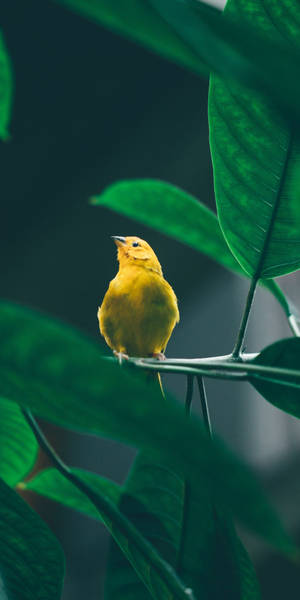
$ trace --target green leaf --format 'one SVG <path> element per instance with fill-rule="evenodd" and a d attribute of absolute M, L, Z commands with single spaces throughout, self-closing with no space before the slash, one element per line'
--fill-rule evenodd
<path fill-rule="evenodd" d="M 110 502 L 116 505 L 120 502 L 120 509 L 168 562 L 173 568 L 178 567 L 179 549 L 181 542 L 182 514 L 184 485 L 181 479 L 167 468 L 153 463 L 149 456 L 140 455 L 131 472 L 129 480 L 121 498 L 122 488 L 107 479 L 80 469 L 71 469 L 84 481 L 88 484 L 100 495 L 109 498 Z M 239 600 L 253 600 L 259 598 L 254 570 L 232 527 L 222 533 L 222 538 L 216 537 L 217 546 L 210 549 L 217 552 L 217 557 L 209 555 L 208 542 L 212 535 L 212 514 L 208 517 L 205 495 L 202 494 L 201 503 L 196 503 L 191 524 L 191 551 L 197 550 L 199 554 L 190 554 L 190 564 L 186 558 L 185 571 L 181 571 L 182 578 L 198 592 L 199 584 L 205 589 L 214 589 L 217 571 L 223 575 L 222 583 L 226 584 L 231 600 L 233 596 L 233 586 L 239 585 L 240 592 L 238 596 Z M 22 485 L 23 489 L 28 489 L 79 511 L 91 517 L 102 520 L 100 515 L 88 498 L 55 469 L 46 469 Z M 111 573 L 109 578 L 108 593 L 109 598 L 125 598 L 134 589 L 140 600 L 152 597 L 128 562 L 131 558 L 127 551 L 123 555 L 118 548 L 114 546 L 110 568 Z M 118 525 L 113 528 L 109 527 L 118 542 Z M 224 572 L 227 568 L 231 569 L 230 573 Z M 226 549 L 223 547 L 225 534 Z M 246 596 L 250 589 L 252 596 Z M 135 554 L 140 552 L 135 548 Z M 206 568 L 211 569 L 208 574 Z"/>
<path fill-rule="evenodd" d="M 116 31 L 136 41 L 167 58 L 195 72 L 199 72 L 207 75 L 207 68 L 198 57 L 190 46 L 181 39 L 157 12 L 153 9 L 149 3 L 144 0 L 114 0 L 114 3 L 109 0 L 55 0 L 61 5 L 65 6 L 85 17 L 108 28 Z"/>
<path fill-rule="evenodd" d="M 254 387 L 259 391 L 259 393 L 271 403 L 282 410 L 300 418 L 300 378 L 289 377 L 285 380 L 274 372 L 273 374 L 268 376 L 261 373 L 253 374 L 249 379 Z M 278 367 L 282 369 L 295 369 L 300 373 L 299 369 L 300 363 L 300 338 L 287 338 L 279 341 L 265 348 L 251 363 L 265 366 Z"/>
<path fill-rule="evenodd" d="M 216 215 L 197 199 L 173 185 L 162 181 L 145 179 L 118 182 L 110 186 L 101 194 L 92 198 L 91 203 L 97 206 L 103 206 L 122 214 L 157 230 L 201 252 L 216 261 L 223 266 L 241 275 L 245 275 L 245 271 L 234 257 L 229 248 L 222 233 Z M 281 305 L 288 318 L 295 310 L 288 298 L 284 295 L 279 286 L 273 280 L 267 280 L 262 283 L 274 295 Z"/>
<path fill-rule="evenodd" d="M 32 469 L 37 458 L 38 446 L 35 438 L 24 418 L 18 405 L 0 397 L 0 477 L 9 485 L 13 487 Z"/>
<path fill-rule="evenodd" d="M 226 80 L 239 82 L 249 89 L 257 90 L 272 106 L 276 106 L 289 121 L 298 121 L 300 114 L 299 104 L 300 92 L 299 70 L 300 52 L 297 36 L 298 23 L 296 19 L 298 8 L 294 0 L 284 0 L 283 6 L 273 3 L 270 10 L 265 10 L 265 5 L 259 0 L 243 1 L 233 0 L 227 3 L 225 13 L 198 0 L 148 0 L 155 9 L 184 41 L 189 45 L 208 68 Z M 264 23 L 266 19 L 274 22 L 274 29 L 266 30 Z M 290 33 L 294 38 L 291 45 L 289 37 Z M 278 28 L 277 37 L 274 31 Z"/>
<path fill-rule="evenodd" d="M 91 198 L 91 204 L 97 206 L 103 206 L 115 211 L 153 228 L 199 251 L 216 260 L 229 269 L 239 273 L 243 272 L 239 264 L 231 253 L 220 229 L 216 215 L 202 203 L 192 196 L 172 184 L 157 180 L 144 179 L 117 182 L 107 188 L 100 195 Z"/>
<path fill-rule="evenodd" d="M 299 199 L 293 182 L 300 167 L 300 140 L 294 137 L 292 129 L 262 98 L 260 94 L 216 76 L 211 77 L 209 104 L 210 142 L 213 162 L 216 197 L 221 228 L 232 251 L 247 273 L 255 278 L 268 278 L 286 274 L 300 268 L 300 232 L 298 212 Z M 286 40 L 299 47 L 300 24 L 300 5 L 286 0 L 281 8 L 275 3 L 270 4 L 267 12 L 260 0 L 250 0 L 239 2 L 228 0 L 227 13 L 242 19 L 251 17 L 258 30 L 276 45 L 280 41 Z"/>
<path fill-rule="evenodd" d="M 169 565 L 159 556 L 154 547 L 150 546 L 146 539 L 142 538 L 132 524 L 117 508 L 117 502 L 120 495 L 119 486 L 94 474 L 77 469 L 71 470 L 80 480 L 89 485 L 96 495 L 96 503 L 100 510 L 95 512 L 95 506 L 69 481 L 65 480 L 63 476 L 54 469 L 48 469 L 26 484 L 26 489 L 30 489 L 56 500 L 65 505 L 70 506 L 97 518 L 101 518 L 116 541 L 119 545 L 127 559 L 133 566 L 142 582 L 147 586 L 151 595 L 159 600 L 169 600 L 173 598 L 184 600 L 188 597 L 192 600 L 193 596 L 186 593 L 185 588 Z M 139 512 L 144 512 L 143 506 L 138 502 Z M 137 500 L 132 499 L 136 506 Z"/>
<path fill-rule="evenodd" d="M 0 595 L 3 600 L 60 600 L 64 573 L 64 558 L 60 545 L 45 523 L 13 490 L 0 479 L 0 519 L 1 525 L 0 548 Z"/>
<path fill-rule="evenodd" d="M 11 109 L 13 86 L 12 72 L 10 60 L 5 47 L 3 36 L 0 31 L 0 138 L 5 141 L 9 138 L 9 134 L 7 128 L 11 113 Z"/>
<path fill-rule="evenodd" d="M 53 468 L 48 468 L 41 471 L 31 479 L 22 483 L 22 489 L 30 490 L 53 500 L 61 503 L 68 507 L 78 511 L 97 520 L 101 519 L 99 512 L 86 495 L 77 488 L 59 472 Z M 117 484 L 110 480 L 88 471 L 75 468 L 71 470 L 85 482 L 93 488 L 96 492 L 109 498 L 112 503 L 117 504 L 120 498 L 121 492 L 121 488 Z"/>
<path fill-rule="evenodd" d="M 229 520 L 227 520 L 226 535 L 228 538 L 229 551 L 230 551 L 233 563 L 236 565 L 237 574 L 239 578 L 240 590 L 239 588 L 240 600 L 261 600 L 261 595 L 260 588 L 254 567 L 246 550 L 237 536 L 234 528 Z"/>
<path fill-rule="evenodd" d="M 176 570 L 188 586 L 192 588 L 197 598 L 214 598 L 218 597 L 243 600 L 254 600 L 260 598 L 254 570 L 232 527 L 225 526 L 225 520 L 217 518 L 206 490 L 206 482 L 202 479 L 196 490 L 186 485 L 184 481 L 168 468 L 154 461 L 150 454 L 141 453 L 134 464 L 121 499 L 120 507 L 146 538 L 158 549 L 161 554 Z M 121 554 L 115 543 L 111 549 L 107 582 L 107 599 L 114 600 L 118 599 L 129 600 L 134 592 L 136 597 L 142 600 L 147 600 L 151 597 L 143 587 L 128 563 Z"/>
<path fill-rule="evenodd" d="M 180 473 L 194 485 L 198 485 L 199 473 L 203 473 L 214 497 L 221 498 L 223 503 L 242 521 L 268 540 L 287 552 L 292 551 L 292 544 L 282 529 L 277 517 L 265 499 L 260 487 L 245 467 L 219 442 L 209 440 L 198 418 L 194 416 L 186 422 L 183 408 L 173 400 L 167 400 L 163 403 L 155 385 L 145 384 L 144 376 L 128 367 L 120 367 L 115 360 L 107 360 L 102 356 L 98 345 L 69 328 L 34 312 L 14 305 L 2 303 L 0 307 L 0 394 L 30 408 L 36 414 L 62 426 L 114 438 L 137 447 L 156 451 L 161 462 L 171 465 L 176 472 Z"/>

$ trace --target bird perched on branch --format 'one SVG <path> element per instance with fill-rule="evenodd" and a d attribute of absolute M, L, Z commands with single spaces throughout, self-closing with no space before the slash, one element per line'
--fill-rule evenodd
<path fill-rule="evenodd" d="M 172 288 L 164 278 L 160 264 L 153 250 L 147 242 L 135 236 L 124 237 L 118 236 L 111 236 L 118 248 L 119 272 L 110 283 L 98 313 L 100 331 L 106 342 L 120 358 L 123 356 L 164 358 L 164 352 L 175 325 L 179 320 L 179 314 L 176 296 Z"/>

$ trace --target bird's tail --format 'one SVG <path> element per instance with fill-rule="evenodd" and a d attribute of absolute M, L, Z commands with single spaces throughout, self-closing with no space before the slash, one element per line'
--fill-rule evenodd
<path fill-rule="evenodd" d="M 165 395 L 164 390 L 162 384 L 161 376 L 159 372 L 149 371 L 146 374 L 146 380 L 148 381 L 149 385 L 152 384 L 153 386 L 153 383 L 158 384 L 160 392 L 163 398 L 164 399 L 165 399 Z"/>
<path fill-rule="evenodd" d="M 156 373 L 156 374 L 158 381 L 160 389 L 163 399 L 165 399 L 165 395 L 162 383 L 161 376 L 159 372 Z"/>

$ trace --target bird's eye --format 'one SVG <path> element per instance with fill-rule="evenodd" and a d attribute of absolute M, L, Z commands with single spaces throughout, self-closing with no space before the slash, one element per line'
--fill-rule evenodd
<path fill-rule="evenodd" d="M 134 247 L 138 247 L 139 245 L 139 243 L 135 241 L 135 242 L 132 243 L 133 248 Z"/>

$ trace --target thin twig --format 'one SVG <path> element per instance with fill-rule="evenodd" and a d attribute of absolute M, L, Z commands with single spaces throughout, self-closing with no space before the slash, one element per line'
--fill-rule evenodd
<path fill-rule="evenodd" d="M 211 439 L 212 437 L 212 430 L 210 418 L 208 405 L 205 388 L 203 380 L 203 377 L 199 376 L 198 375 L 197 379 L 200 397 L 202 411 L 203 419 L 205 426 L 210 437 Z"/>
<path fill-rule="evenodd" d="M 258 280 L 259 279 L 254 277 L 251 282 L 250 288 L 248 294 L 245 307 L 240 326 L 236 342 L 232 354 L 232 358 L 236 359 L 240 359 L 245 336 L 249 318 L 250 313 L 253 302 Z"/>
<path fill-rule="evenodd" d="M 180 539 L 177 557 L 176 566 L 176 570 L 180 576 L 183 563 L 183 559 L 185 551 L 185 546 L 187 529 L 188 525 L 188 518 L 190 507 L 191 490 L 190 483 L 187 479 L 184 480 L 183 499 L 182 518 L 180 535 Z M 194 381 L 194 375 L 188 374 L 187 377 L 187 388 L 186 392 L 185 405 L 186 417 L 189 418 L 190 417 L 191 407 L 193 397 Z"/>
<path fill-rule="evenodd" d="M 179 358 L 173 359 L 168 358 L 163 361 L 159 361 L 161 365 L 169 364 L 176 365 L 189 365 L 189 366 L 213 364 L 214 365 L 221 363 L 233 363 L 232 355 L 231 354 L 227 355 L 199 358 Z M 132 357 L 128 357 L 124 363 L 124 365 L 133 363 L 137 364 L 141 361 L 146 364 L 152 364 L 157 365 L 158 363 L 157 359 L 151 358 Z M 243 353 L 241 357 L 243 363 L 252 362 L 258 355 L 258 353 Z M 104 356 L 103 359 L 110 362 L 116 362 L 116 358 L 112 356 Z"/>
<path fill-rule="evenodd" d="M 283 368 L 257 364 L 252 362 L 242 362 L 226 361 L 208 362 L 202 363 L 200 358 L 198 363 L 193 362 L 191 368 L 187 359 L 179 359 L 161 362 L 155 366 L 151 360 L 149 363 L 147 359 L 129 359 L 131 363 L 136 367 L 153 370 L 182 373 L 188 373 L 196 375 L 201 375 L 206 377 L 226 379 L 249 379 L 249 375 L 260 375 L 266 378 L 276 377 L 281 380 L 282 385 L 291 378 L 300 382 L 300 370 Z"/>
<path fill-rule="evenodd" d="M 205 368 L 190 367 L 182 365 L 178 365 L 168 364 L 167 361 L 157 363 L 156 365 L 154 364 L 145 362 L 140 359 L 136 361 L 132 360 L 130 361 L 133 366 L 141 369 L 148 370 L 181 374 L 201 375 L 206 376 L 211 378 L 235 380 L 236 379 L 243 380 L 247 380 L 247 376 L 246 372 L 244 373 L 226 372 L 218 368 L 220 367 L 217 365 L 215 370 L 209 367 Z"/>
<path fill-rule="evenodd" d="M 142 536 L 137 528 L 104 496 L 97 493 L 68 467 L 52 447 L 40 429 L 38 424 L 32 414 L 28 409 L 21 409 L 26 420 L 33 432 L 41 448 L 50 459 L 53 464 L 61 474 L 87 496 L 91 502 L 96 508 L 103 520 L 108 524 L 108 528 L 112 530 L 111 523 L 113 523 L 128 540 L 133 542 L 146 559 L 148 564 L 152 564 L 157 571 L 164 582 L 179 600 L 195 600 L 192 590 L 185 587 L 172 569 L 169 564 L 164 561 L 146 538 Z"/>
<path fill-rule="evenodd" d="M 187 386 L 185 402 L 185 407 L 186 415 L 189 416 L 190 414 L 191 407 L 193 395 L 194 381 L 194 375 L 188 374 L 187 377 Z"/>
<path fill-rule="evenodd" d="M 294 316 L 296 315 L 291 314 L 288 318 L 288 322 L 291 330 L 296 337 L 300 337 L 300 333 L 299 320 Z"/>

